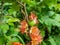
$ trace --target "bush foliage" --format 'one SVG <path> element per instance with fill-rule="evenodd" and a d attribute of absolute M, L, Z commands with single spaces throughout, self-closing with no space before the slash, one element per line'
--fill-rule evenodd
<path fill-rule="evenodd" d="M 30 34 L 30 30 L 32 30 L 31 27 L 37 26 L 38 27 L 34 29 L 35 30 L 35 32 L 34 34 L 35 34 L 37 30 L 36 31 L 35 29 L 36 29 L 40 30 L 38 31 L 39 35 L 36 37 L 40 36 L 40 40 L 39 38 L 40 42 L 38 45 L 60 45 L 60 0 L 0 0 L 0 45 L 12 45 L 11 42 L 14 42 L 13 45 L 34 45 L 36 44 L 30 44 L 32 39 L 33 41 L 34 39 L 33 40 L 31 36 L 30 38 L 29 32 Z M 28 19 L 30 15 L 35 15 L 35 16 L 32 21 L 29 19 Z M 20 42 L 22 44 L 17 43 L 19 44 L 16 44 L 16 42 Z M 23 32 L 24 28 L 26 32 L 25 33 Z M 20 28 L 22 24 L 22 28 L 20 30 Z M 37 19 L 38 21 L 36 24 Z M 26 25 L 27 23 L 27 27 Z M 35 36 L 34 38 L 36 38 Z"/>

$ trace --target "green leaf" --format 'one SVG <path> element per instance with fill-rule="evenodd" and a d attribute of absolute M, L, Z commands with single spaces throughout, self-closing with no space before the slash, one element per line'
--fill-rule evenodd
<path fill-rule="evenodd" d="M 48 40 L 51 44 L 52 45 L 56 45 L 56 43 L 52 37 L 49 37 L 49 40 Z"/>
<path fill-rule="evenodd" d="M 42 16 L 40 20 L 39 18 L 40 23 L 45 24 L 48 29 L 49 33 L 51 30 L 51 26 L 55 26 L 60 27 L 60 23 L 54 19 L 52 19 L 47 16 Z"/>
<path fill-rule="evenodd" d="M 60 12 L 60 4 L 56 4 L 55 8 L 57 11 L 57 8 Z"/>
<path fill-rule="evenodd" d="M 41 45 L 48 45 L 43 41 Z"/>
<path fill-rule="evenodd" d="M 12 5 L 12 3 L 4 3 L 3 6 Z"/>
<path fill-rule="evenodd" d="M 1 23 L 0 28 L 4 33 L 8 32 L 6 31 L 10 29 L 9 28 L 8 24 L 2 24 Z"/>
<path fill-rule="evenodd" d="M 16 10 L 10 9 L 8 11 L 10 15 L 14 15 L 12 16 L 16 17 L 16 13 L 18 12 L 14 11 Z"/>
<path fill-rule="evenodd" d="M 0 45 L 3 45 L 5 40 L 4 41 L 4 37 L 0 37 Z"/>
<path fill-rule="evenodd" d="M 55 13 L 54 11 L 47 11 L 49 12 L 45 14 L 48 14 L 46 15 L 52 17 L 53 15 L 54 17 Z"/>
<path fill-rule="evenodd" d="M 44 38 L 45 36 L 45 31 L 43 30 L 41 30 L 41 34 Z"/>
<path fill-rule="evenodd" d="M 14 11 L 20 11 L 20 6 L 17 2 L 13 2 L 12 6 L 9 8 L 12 9 Z"/>
<path fill-rule="evenodd" d="M 45 5 L 48 5 L 50 9 L 53 7 L 55 7 L 57 3 L 57 0 L 45 0 L 43 1 L 47 4 Z"/>
<path fill-rule="evenodd" d="M 3 38 L 3 34 L 1 30 L 0 31 L 0 45 L 3 45 L 4 41 Z"/>
<path fill-rule="evenodd" d="M 19 22 L 19 19 L 15 18 L 11 18 L 7 20 L 7 23 L 18 22 Z"/>
<path fill-rule="evenodd" d="M 12 23 L 8 23 L 8 25 L 13 26 L 15 25 Z"/>
<path fill-rule="evenodd" d="M 25 45 L 25 43 L 23 39 L 18 35 L 10 35 L 13 37 L 17 37 L 18 38 L 20 42 L 22 42 L 23 45 Z"/>
<path fill-rule="evenodd" d="M 25 0 L 24 2 L 28 4 L 30 6 L 35 6 L 36 4 L 36 2 L 31 0 Z"/>
<path fill-rule="evenodd" d="M 60 45 L 60 36 L 54 36 L 55 42 L 56 40 L 57 45 Z"/>
<path fill-rule="evenodd" d="M 25 39 L 29 41 L 30 39 L 30 37 L 28 35 L 24 34 L 24 37 L 27 38 Z"/>
<path fill-rule="evenodd" d="M 19 42 L 19 39 L 16 37 L 14 37 L 10 40 L 13 42 Z"/>
<path fill-rule="evenodd" d="M 13 9 L 10 9 L 8 10 L 9 14 L 13 14 L 14 9 L 13 11 Z"/>
<path fill-rule="evenodd" d="M 56 14 L 55 18 L 54 19 L 59 22 L 60 22 L 60 14 Z"/>
<path fill-rule="evenodd" d="M 15 0 L 9 0 L 11 1 L 7 0 L 4 0 L 4 2 L 7 2 L 12 3 L 10 2 L 15 2 Z"/>

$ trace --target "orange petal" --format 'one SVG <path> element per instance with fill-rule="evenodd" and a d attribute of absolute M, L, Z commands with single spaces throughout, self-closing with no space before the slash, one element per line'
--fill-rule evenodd
<path fill-rule="evenodd" d="M 26 28 L 28 25 L 26 21 L 24 19 L 21 23 L 21 27 Z"/>
<path fill-rule="evenodd" d="M 37 36 L 33 34 L 30 34 L 31 40 L 37 40 Z"/>
<path fill-rule="evenodd" d="M 33 13 L 31 11 L 31 15 L 29 17 L 30 21 L 31 20 L 37 19 L 37 16 Z"/>
<path fill-rule="evenodd" d="M 24 20 L 22 21 L 21 22 L 20 31 L 23 33 L 25 33 L 28 26 L 27 22 Z"/>
<path fill-rule="evenodd" d="M 14 42 L 11 44 L 16 45 L 22 45 L 22 44 L 18 42 Z"/>
<path fill-rule="evenodd" d="M 20 28 L 20 30 L 22 34 L 25 33 L 26 29 L 24 28 Z"/>
<path fill-rule="evenodd" d="M 36 35 L 37 35 L 41 32 L 39 30 L 36 26 L 32 26 L 34 27 L 31 27 L 30 33 Z"/>
<path fill-rule="evenodd" d="M 43 36 L 39 35 L 37 37 L 37 42 L 40 43 L 42 42 L 42 37 Z"/>
<path fill-rule="evenodd" d="M 33 42 L 31 43 L 34 44 L 38 44 L 42 42 L 42 36 L 38 35 L 39 36 L 31 35 L 30 35 Z"/>

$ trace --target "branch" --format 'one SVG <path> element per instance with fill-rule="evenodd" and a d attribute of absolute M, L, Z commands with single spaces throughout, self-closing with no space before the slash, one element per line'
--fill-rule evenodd
<path fill-rule="evenodd" d="M 23 6 L 24 9 L 21 9 L 21 11 L 24 15 L 26 20 L 28 21 L 28 14 L 26 8 L 26 3 L 23 4 L 17 0 L 16 1 L 22 6 Z"/>
<path fill-rule="evenodd" d="M 24 6 L 20 1 L 16 0 L 21 6 Z"/>
<path fill-rule="evenodd" d="M 28 14 L 26 8 L 26 3 L 24 3 L 24 8 L 25 14 L 25 18 L 27 21 L 28 23 Z"/>

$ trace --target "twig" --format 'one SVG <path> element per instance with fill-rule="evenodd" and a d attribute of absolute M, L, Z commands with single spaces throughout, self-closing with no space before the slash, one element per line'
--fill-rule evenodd
<path fill-rule="evenodd" d="M 21 9 L 21 11 L 24 15 L 26 20 L 28 21 L 28 14 L 26 8 L 26 3 L 23 4 L 17 0 L 16 1 L 25 9 Z"/>
<path fill-rule="evenodd" d="M 16 0 L 21 6 L 24 6 L 20 1 Z"/>
<path fill-rule="evenodd" d="M 26 8 L 26 3 L 24 3 L 24 6 L 25 16 L 26 14 L 25 18 L 27 21 L 28 23 L 28 14 Z"/>
<path fill-rule="evenodd" d="M 25 13 L 23 9 L 22 8 L 24 8 L 24 4 L 18 0 L 16 0 L 20 7 L 21 7 L 21 12 L 24 16 L 25 18 Z"/>
<path fill-rule="evenodd" d="M 25 17 L 25 13 L 23 9 L 21 9 L 21 11 Z"/>

